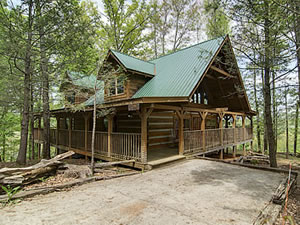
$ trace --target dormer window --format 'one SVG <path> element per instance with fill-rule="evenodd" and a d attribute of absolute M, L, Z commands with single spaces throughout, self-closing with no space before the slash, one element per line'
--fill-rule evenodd
<path fill-rule="evenodd" d="M 112 82 L 110 88 L 110 95 L 117 95 L 124 94 L 125 89 L 124 85 L 125 83 L 124 79 L 120 78 L 115 78 Z"/>

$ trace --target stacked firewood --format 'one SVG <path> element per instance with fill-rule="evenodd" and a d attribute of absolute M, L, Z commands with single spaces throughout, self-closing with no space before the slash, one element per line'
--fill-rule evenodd
<path fill-rule="evenodd" d="M 248 154 L 244 156 L 240 156 L 238 160 L 237 161 L 241 163 L 251 163 L 255 162 L 259 164 L 261 163 L 266 164 L 270 164 L 269 156 L 254 152 L 250 151 L 249 153 L 248 151 Z"/>

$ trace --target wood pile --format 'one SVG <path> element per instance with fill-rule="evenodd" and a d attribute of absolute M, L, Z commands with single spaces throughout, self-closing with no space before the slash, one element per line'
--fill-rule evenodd
<path fill-rule="evenodd" d="M 3 185 L 5 186 L 10 185 L 11 187 L 28 185 L 29 184 L 38 181 L 38 179 L 43 177 L 48 176 L 54 175 L 59 167 L 60 166 L 64 164 L 61 160 L 62 160 L 71 156 L 76 153 L 72 151 L 68 151 L 68 152 L 58 155 L 55 157 L 51 159 L 47 160 L 42 160 L 38 163 L 32 166 L 21 168 L 4 168 L 0 169 L 0 186 Z M 1 191 L 3 189 L 0 189 L 0 193 Z"/>
<path fill-rule="evenodd" d="M 251 151 L 247 154 L 249 155 L 244 156 L 240 156 L 238 160 L 236 160 L 240 163 L 253 163 L 253 162 L 266 164 L 270 164 L 269 156 L 258 153 L 252 152 Z"/>
<path fill-rule="evenodd" d="M 290 178 L 286 178 L 286 179 L 282 181 L 276 190 L 272 198 L 272 202 L 275 204 L 277 204 L 282 205 L 284 202 L 287 196 L 287 191 L 288 179 Z M 291 177 L 290 182 L 289 190 L 293 190 L 293 189 L 296 184 L 296 179 L 295 177 Z"/>

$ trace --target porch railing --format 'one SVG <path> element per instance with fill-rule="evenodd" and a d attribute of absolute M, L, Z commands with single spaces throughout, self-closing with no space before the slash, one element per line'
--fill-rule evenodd
<path fill-rule="evenodd" d="M 202 152 L 218 148 L 220 148 L 249 141 L 253 138 L 252 128 L 224 128 L 222 129 L 208 129 L 203 131 L 201 130 L 192 130 L 184 131 L 184 153 L 186 154 L 191 153 Z"/>
<path fill-rule="evenodd" d="M 111 156 L 116 158 L 127 159 L 134 159 L 138 161 L 141 161 L 141 134 L 137 133 L 112 133 L 111 136 Z"/>
<path fill-rule="evenodd" d="M 108 136 L 107 132 L 102 132 L 96 131 L 95 134 L 95 153 L 97 153 L 103 155 L 108 156 Z M 88 131 L 87 142 L 87 150 L 90 151 L 91 151 L 92 137 L 92 132 L 90 131 Z M 84 137 L 83 140 L 85 140 Z"/>

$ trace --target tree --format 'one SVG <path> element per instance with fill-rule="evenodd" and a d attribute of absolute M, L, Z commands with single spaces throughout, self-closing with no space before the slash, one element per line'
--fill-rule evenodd
<path fill-rule="evenodd" d="M 225 15 L 224 10 L 221 6 L 221 1 L 219 0 L 205 0 L 204 3 L 204 11 L 206 15 L 207 18 L 206 31 L 208 38 L 216 38 L 230 33 L 229 20 L 227 16 Z"/>
<path fill-rule="evenodd" d="M 107 48 L 113 48 L 116 50 L 132 55 L 143 55 L 147 49 L 146 42 L 150 40 L 150 35 L 145 32 L 146 29 L 151 16 L 150 7 L 145 0 L 133 0 L 131 4 L 126 4 L 126 0 L 103 0 L 104 8 L 104 14 L 105 20 L 102 21 L 101 37 L 101 46 L 105 46 Z M 145 49 L 144 51 L 141 49 Z"/>
<path fill-rule="evenodd" d="M 237 34 L 235 37 L 236 46 L 238 46 L 238 50 L 243 54 L 245 60 L 255 64 L 257 66 L 262 69 L 263 89 L 265 127 L 266 129 L 264 133 L 268 142 L 270 160 L 272 168 L 277 166 L 276 155 L 276 150 L 275 135 L 272 116 L 272 107 L 275 102 L 275 98 L 272 99 L 271 86 L 272 82 L 277 80 L 280 77 L 284 77 L 277 73 L 281 73 L 287 69 L 285 69 L 287 61 L 291 59 L 291 54 L 289 54 L 289 47 L 286 39 L 283 34 L 286 30 L 282 19 L 283 15 L 279 9 L 275 6 L 274 1 L 270 0 L 258 1 L 252 1 L 245 0 L 232 3 L 234 5 L 231 9 L 231 18 L 235 20 L 236 22 L 235 30 Z M 259 60 L 253 58 L 253 52 L 259 56 Z"/>

